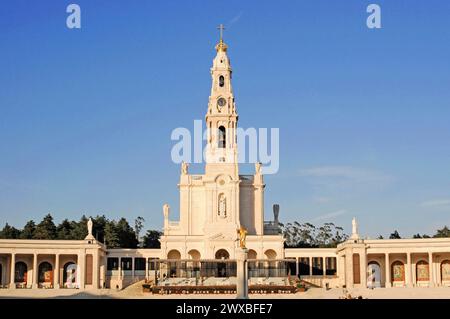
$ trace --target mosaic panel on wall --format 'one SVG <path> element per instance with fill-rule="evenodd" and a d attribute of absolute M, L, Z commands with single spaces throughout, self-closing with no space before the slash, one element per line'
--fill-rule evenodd
<path fill-rule="evenodd" d="M 417 281 L 429 281 L 429 266 L 427 262 L 423 261 L 419 261 L 417 264 L 416 269 L 417 267 L 416 275 L 417 273 Z"/>
<path fill-rule="evenodd" d="M 405 275 L 404 264 L 401 262 L 397 261 L 392 264 L 392 275 L 393 281 L 404 281 L 405 279 Z"/>
<path fill-rule="evenodd" d="M 441 266 L 442 280 L 445 281 L 450 281 L 450 260 L 447 260 L 442 262 Z"/>

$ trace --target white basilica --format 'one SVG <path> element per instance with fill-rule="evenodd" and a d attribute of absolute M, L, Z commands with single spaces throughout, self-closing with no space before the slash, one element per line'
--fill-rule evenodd
<path fill-rule="evenodd" d="M 255 163 L 255 175 L 239 175 L 236 132 L 238 117 L 232 86 L 232 70 L 227 52 L 227 46 L 221 38 L 216 47 L 217 52 L 211 70 L 212 82 L 211 93 L 205 118 L 208 131 L 207 141 L 205 175 L 190 175 L 186 164 L 182 165 L 179 187 L 180 193 L 180 221 L 169 221 L 169 205 L 164 205 L 164 234 L 161 239 L 161 254 L 170 259 L 182 258 L 207 259 L 234 258 L 234 253 L 237 246 L 237 231 L 242 225 L 247 231 L 247 246 L 250 250 L 250 258 L 254 259 L 266 256 L 272 259 L 284 257 L 283 238 L 278 234 L 277 215 L 273 222 L 264 222 L 264 182 L 259 163 Z"/>
<path fill-rule="evenodd" d="M 182 165 L 179 183 L 180 201 L 179 221 L 170 221 L 170 209 L 168 204 L 163 206 L 164 225 L 160 249 L 109 249 L 92 236 L 92 222 L 88 226 L 89 235 L 83 240 L 0 240 L 0 288 L 14 289 L 65 288 L 85 289 L 122 288 L 134 282 L 142 280 L 156 284 L 175 285 L 216 285 L 220 283 L 232 283 L 236 273 L 236 249 L 238 245 L 238 229 L 243 227 L 247 230 L 248 268 L 250 285 L 289 283 L 290 279 L 294 277 L 318 286 L 341 287 L 389 287 L 450 286 L 450 238 L 374 240 L 366 239 L 359 235 L 355 219 L 351 238 L 334 248 L 284 248 L 284 240 L 278 231 L 278 206 L 274 204 L 274 221 L 264 222 L 264 183 L 260 164 L 256 162 L 254 175 L 240 175 L 237 158 L 236 132 L 238 117 L 232 87 L 232 71 L 226 45 L 221 38 L 216 47 L 216 53 L 211 70 L 212 86 L 205 120 L 208 129 L 205 173 L 201 175 L 189 175 L 187 163 Z"/>

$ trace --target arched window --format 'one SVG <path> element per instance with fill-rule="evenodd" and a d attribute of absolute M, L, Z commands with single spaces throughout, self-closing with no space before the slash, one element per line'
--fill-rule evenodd
<path fill-rule="evenodd" d="M 181 259 L 181 254 L 178 250 L 172 249 L 174 250 L 170 250 L 167 255 L 167 259 L 173 259 L 173 260 L 177 259 Z"/>
<path fill-rule="evenodd" d="M 218 147 L 221 148 L 225 148 L 226 146 L 226 131 L 224 127 L 220 125 L 219 130 Z"/>
<path fill-rule="evenodd" d="M 229 259 L 229 254 L 227 250 L 223 249 L 219 249 L 215 254 L 215 259 Z"/>
<path fill-rule="evenodd" d="M 221 75 L 219 78 L 219 86 L 222 87 L 224 86 L 224 77 Z"/>

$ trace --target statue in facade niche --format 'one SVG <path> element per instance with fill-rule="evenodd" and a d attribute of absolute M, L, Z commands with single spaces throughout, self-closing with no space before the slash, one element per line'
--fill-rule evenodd
<path fill-rule="evenodd" d="M 239 244 L 240 248 L 246 248 L 246 243 L 247 229 L 241 225 L 237 232 L 239 235 Z"/>
<path fill-rule="evenodd" d="M 183 161 L 181 167 L 181 173 L 184 175 L 188 174 L 188 164 Z"/>
<path fill-rule="evenodd" d="M 226 212 L 226 199 L 224 195 L 222 194 L 219 195 L 218 208 L 218 215 L 223 218 L 225 218 L 227 213 Z"/>

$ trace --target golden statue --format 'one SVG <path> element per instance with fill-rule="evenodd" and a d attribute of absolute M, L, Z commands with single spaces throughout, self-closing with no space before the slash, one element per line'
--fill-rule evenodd
<path fill-rule="evenodd" d="M 246 245 L 246 241 L 247 229 L 245 228 L 241 225 L 237 232 L 239 235 L 239 244 L 240 248 L 246 248 L 245 243 Z"/>

